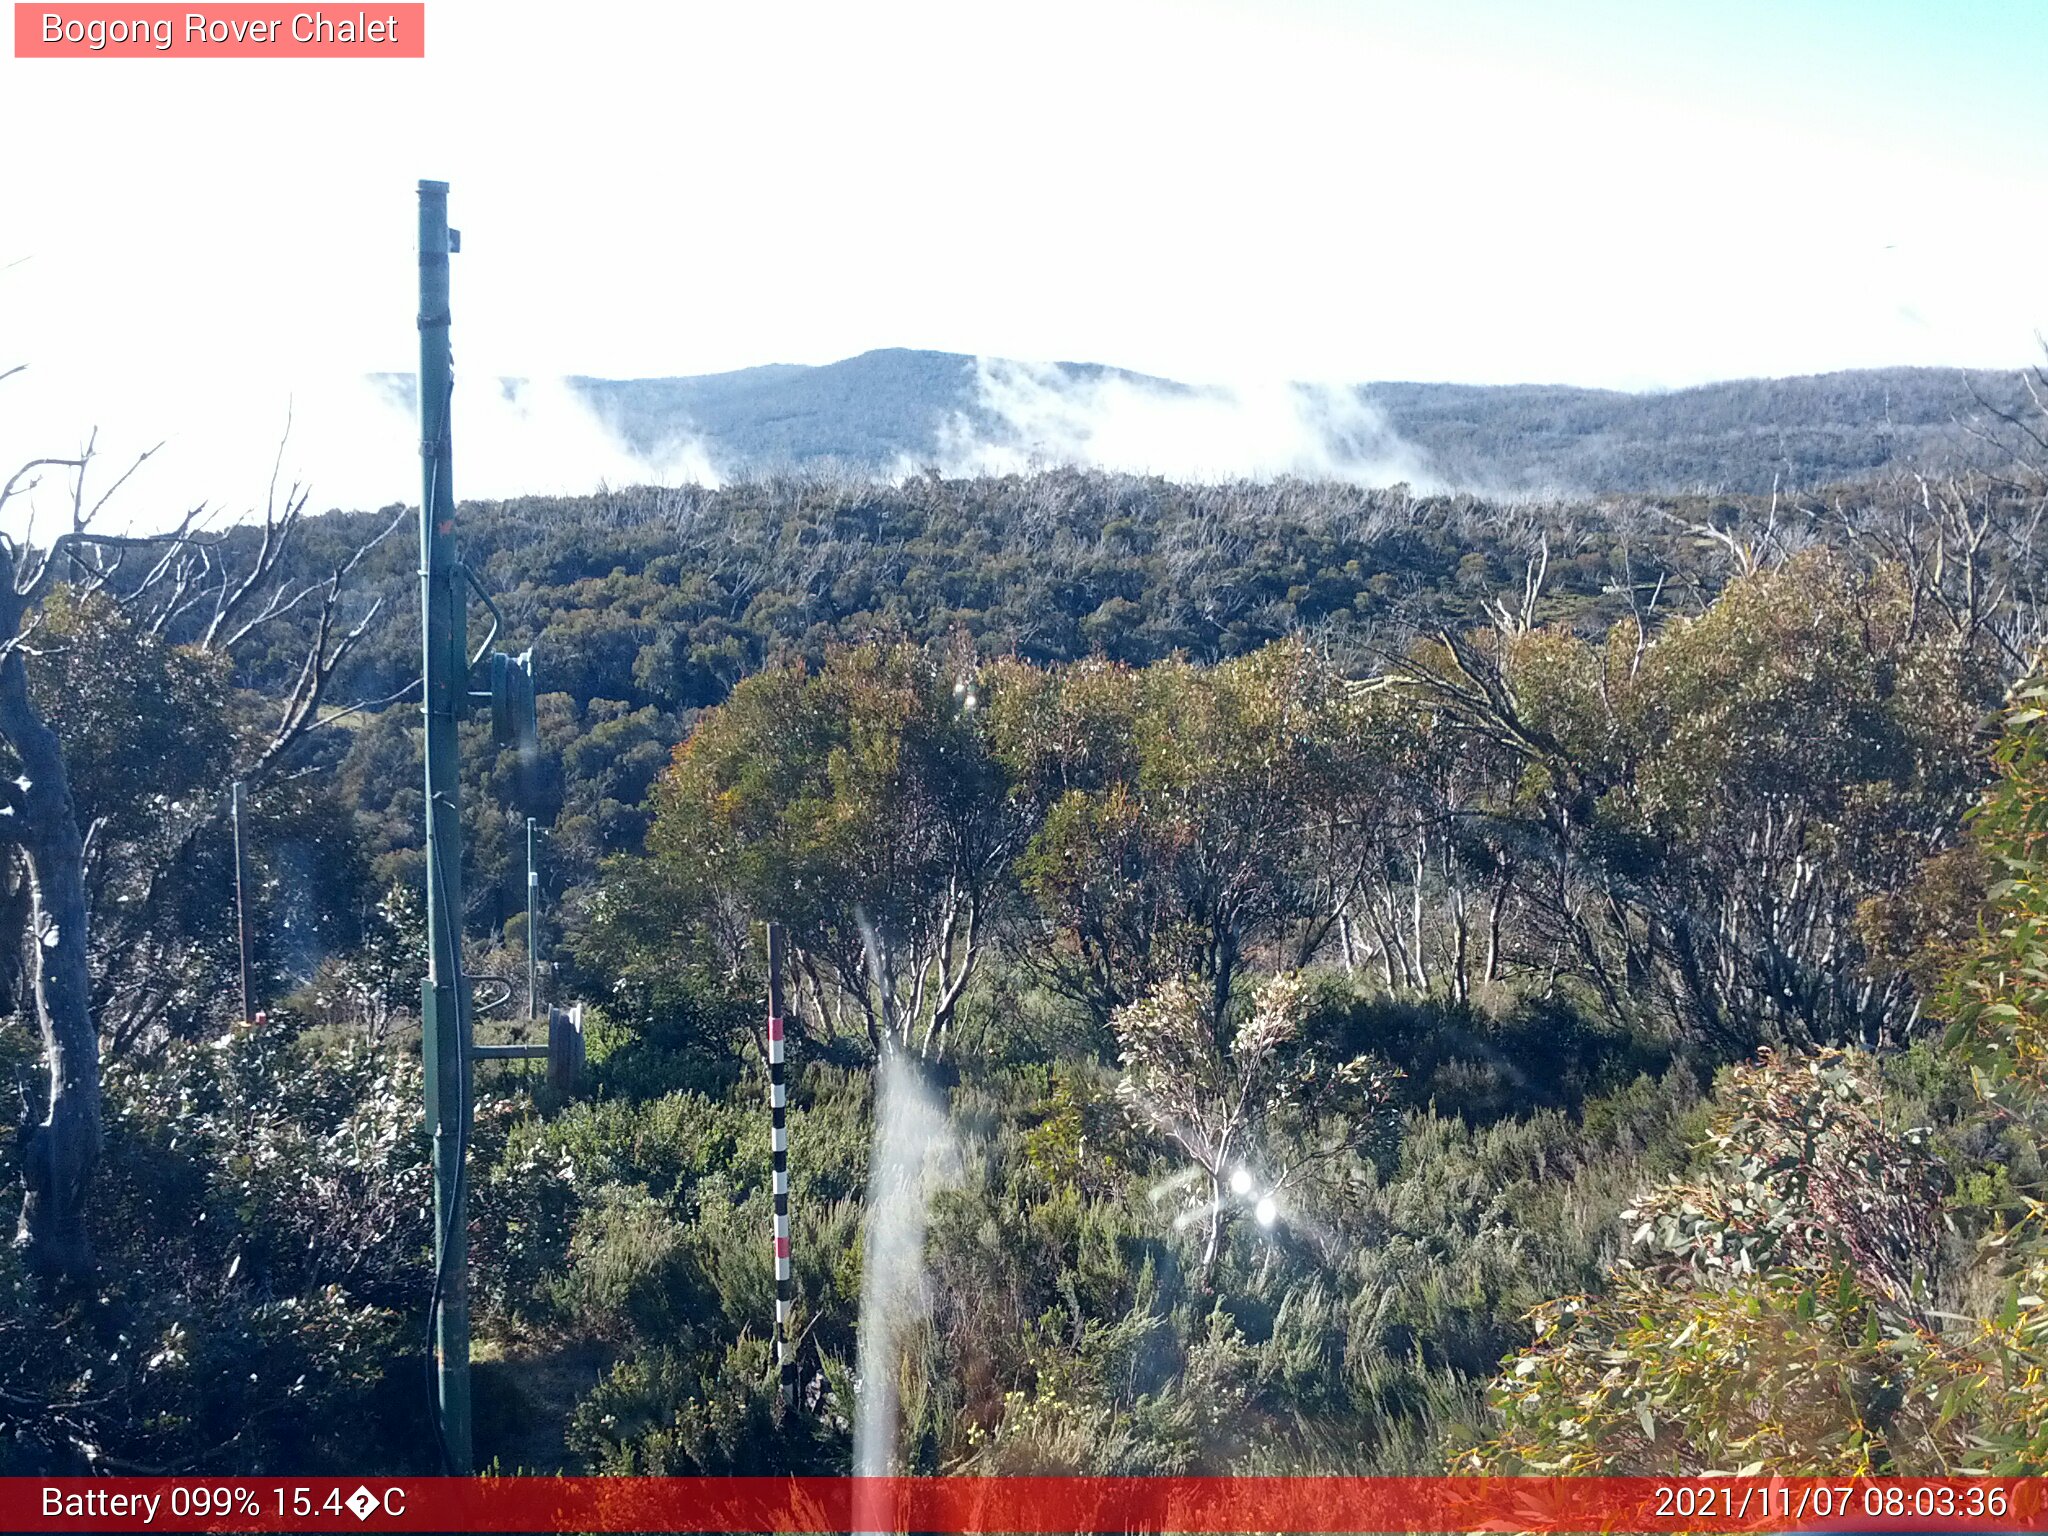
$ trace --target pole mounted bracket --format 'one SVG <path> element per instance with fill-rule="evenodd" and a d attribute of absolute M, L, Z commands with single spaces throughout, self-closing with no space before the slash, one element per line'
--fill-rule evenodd
<path fill-rule="evenodd" d="M 580 1003 L 569 1008 L 551 1007 L 548 1014 L 548 1037 L 545 1043 L 519 1044 L 475 1044 L 468 1049 L 471 1060 L 546 1060 L 549 1084 L 564 1094 L 573 1093 L 579 1085 L 586 1063 L 583 1009 Z"/>
<path fill-rule="evenodd" d="M 491 680 L 490 692 L 494 742 L 501 747 L 515 747 L 525 754 L 538 748 L 536 699 L 531 649 L 514 656 L 501 651 L 493 652 L 490 658 Z"/>

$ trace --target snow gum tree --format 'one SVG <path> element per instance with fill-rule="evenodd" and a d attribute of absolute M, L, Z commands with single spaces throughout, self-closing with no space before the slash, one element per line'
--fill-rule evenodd
<path fill-rule="evenodd" d="M 123 838 L 119 812 L 108 804 L 82 819 L 73 744 L 89 768 L 103 760 L 108 718 L 127 714 L 130 728 L 150 731 L 149 713 L 115 703 L 138 670 L 111 653 L 82 666 L 114 634 L 130 636 L 130 651 L 183 652 L 175 672 L 220 674 L 245 641 L 268 641 L 270 625 L 296 615 L 304 658 L 280 708 L 273 701 L 244 721 L 224 706 L 214 717 L 223 779 L 244 779 L 255 790 L 278 772 L 301 740 L 318 726 L 335 672 L 373 623 L 382 602 L 368 601 L 354 625 L 340 622 L 352 571 L 404 515 L 353 548 L 328 576 L 294 582 L 281 566 L 307 501 L 297 486 L 278 497 L 275 479 L 259 525 L 217 533 L 197 531 L 206 509 L 197 507 L 160 534 L 119 535 L 97 531 L 92 521 L 148 453 L 92 502 L 85 492 L 95 450 L 90 442 L 76 458 L 32 458 L 0 484 L 0 512 L 54 472 L 68 480 L 68 526 L 44 545 L 33 540 L 33 519 L 22 535 L 0 534 L 0 741 L 16 775 L 0 782 L 0 859 L 20 876 L 0 896 L 0 945 L 29 957 L 0 968 L 11 992 L 30 979 L 47 1091 L 40 1118 L 30 1113 L 20 1132 L 24 1189 L 15 1242 L 32 1271 L 79 1282 L 91 1274 L 90 1189 L 101 1146 L 101 1023 L 93 969 L 93 873 L 120 863 L 107 846 Z M 221 795 L 157 806 L 155 851 L 126 868 L 111 899 L 163 929 L 160 898 L 204 827 L 222 815 Z M 123 796 L 145 804 L 169 771 L 159 760 Z M 173 689 L 156 702 L 172 715 L 187 712 L 193 695 Z M 161 955 L 145 934 L 127 936 L 135 955 Z"/>

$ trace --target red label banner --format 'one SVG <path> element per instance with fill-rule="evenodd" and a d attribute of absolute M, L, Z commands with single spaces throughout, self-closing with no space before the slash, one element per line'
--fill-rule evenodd
<path fill-rule="evenodd" d="M 381 3 L 362 8 L 229 3 L 183 6 L 159 4 L 41 4 L 18 1 L 14 6 L 14 53 L 17 58 L 419 58 L 425 57 L 425 3 Z"/>

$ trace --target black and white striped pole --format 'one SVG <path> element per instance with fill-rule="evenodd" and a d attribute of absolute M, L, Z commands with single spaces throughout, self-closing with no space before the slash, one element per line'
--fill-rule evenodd
<path fill-rule="evenodd" d="M 773 1235 L 775 1274 L 775 1336 L 781 1395 L 785 1407 L 793 1402 L 795 1393 L 795 1362 L 788 1349 L 793 1292 L 787 1151 L 785 1052 L 782 981 L 783 935 L 780 923 L 767 924 L 768 988 L 767 1055 L 770 1087 Z"/>

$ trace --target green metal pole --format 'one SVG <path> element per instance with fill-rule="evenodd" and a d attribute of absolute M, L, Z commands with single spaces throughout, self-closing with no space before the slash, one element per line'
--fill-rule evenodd
<path fill-rule="evenodd" d="M 467 1474 L 472 1462 L 464 1163 L 470 1101 L 470 1001 L 460 968 L 462 851 L 457 726 L 468 704 L 465 591 L 455 538 L 452 469 L 449 255 L 456 246 L 447 222 L 447 183 L 419 182 L 419 412 L 422 461 L 421 556 L 425 758 L 428 963 L 422 1006 L 427 1122 L 433 1144 L 436 1202 L 436 1383 L 441 1435 L 452 1471 Z"/>

